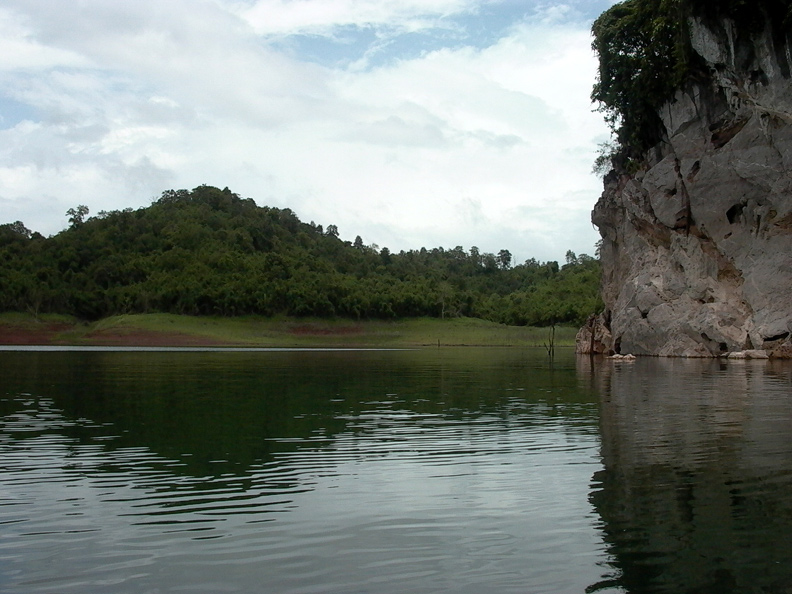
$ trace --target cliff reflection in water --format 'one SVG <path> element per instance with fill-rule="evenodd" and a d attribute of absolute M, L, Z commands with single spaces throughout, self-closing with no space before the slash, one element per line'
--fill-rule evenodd
<path fill-rule="evenodd" d="M 591 500 L 603 521 L 604 538 L 617 576 L 615 582 L 592 585 L 589 592 L 615 586 L 631 593 L 658 592 L 724 594 L 730 592 L 792 593 L 792 364 L 745 361 L 722 363 L 710 360 L 641 359 L 633 364 L 596 361 L 593 370 L 589 359 L 580 358 L 578 371 L 599 385 L 602 394 L 601 423 L 603 470 L 594 474 Z"/>

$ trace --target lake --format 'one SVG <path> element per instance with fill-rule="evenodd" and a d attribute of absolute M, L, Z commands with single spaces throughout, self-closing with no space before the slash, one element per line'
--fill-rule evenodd
<path fill-rule="evenodd" d="M 7 593 L 162 593 L 166 592 L 361 593 L 792 593 L 792 362 L 639 359 L 632 363 L 578 357 L 564 349 L 550 363 L 543 349 L 433 349 L 406 351 L 174 350 L 0 350 L 0 591 Z"/>

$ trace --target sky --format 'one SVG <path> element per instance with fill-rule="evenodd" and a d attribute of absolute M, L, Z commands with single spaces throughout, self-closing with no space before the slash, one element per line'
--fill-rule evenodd
<path fill-rule="evenodd" d="M 589 216 L 603 184 L 591 171 L 598 144 L 609 139 L 609 131 L 589 99 L 597 62 L 591 49 L 590 24 L 613 0 L 232 0 L 74 0 L 4 0 L 0 8 L 0 223 L 18 221 L 47 236 L 67 228 L 67 210 L 84 203 L 91 213 L 149 206 L 164 190 L 210 185 L 228 189 L 261 205 L 292 209 L 302 221 L 337 226 L 342 239 L 399 250 L 477 246 L 483 253 L 509 249 L 516 264 L 531 258 L 563 261 L 567 250 L 593 255 L 599 236 Z"/>

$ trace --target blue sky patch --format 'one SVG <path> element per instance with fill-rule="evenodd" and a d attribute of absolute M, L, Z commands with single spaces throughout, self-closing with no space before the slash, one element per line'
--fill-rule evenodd
<path fill-rule="evenodd" d="M 363 60 L 368 68 L 385 65 L 396 61 L 413 59 L 433 51 L 463 47 L 474 47 L 480 49 L 492 46 L 505 36 L 511 28 L 521 23 L 551 20 L 553 24 L 590 21 L 615 2 L 608 0 L 573 0 L 560 4 L 549 4 L 541 1 L 505 0 L 498 2 L 484 2 L 473 13 L 463 13 L 435 19 L 435 26 L 415 31 L 408 31 L 382 24 L 337 26 L 325 33 L 295 34 L 269 42 L 273 49 L 284 51 L 297 59 L 333 68 L 341 68 Z"/>
<path fill-rule="evenodd" d="M 4 95 L 0 94 L 0 129 L 7 129 L 12 128 L 22 121 L 26 120 L 30 120 L 34 121 L 38 119 L 36 110 L 31 106 Z"/>

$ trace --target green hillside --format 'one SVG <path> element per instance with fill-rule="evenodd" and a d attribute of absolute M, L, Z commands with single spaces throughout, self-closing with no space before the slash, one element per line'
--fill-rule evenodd
<path fill-rule="evenodd" d="M 66 314 L 89 320 L 130 313 L 164 313 L 219 316 L 274 315 L 376 319 L 419 317 L 474 317 L 512 325 L 578 324 L 599 307 L 599 262 L 588 256 L 568 253 L 566 263 L 528 261 L 514 266 L 506 249 L 496 255 L 462 247 L 409 250 L 396 253 L 364 245 L 359 237 L 353 242 L 341 241 L 336 227 L 302 223 L 291 210 L 258 206 L 226 189 L 202 186 L 191 190 L 168 190 L 148 208 L 107 212 L 88 218 L 86 208 L 69 209 L 71 227 L 49 239 L 28 230 L 21 221 L 0 226 L 0 311 Z"/>

